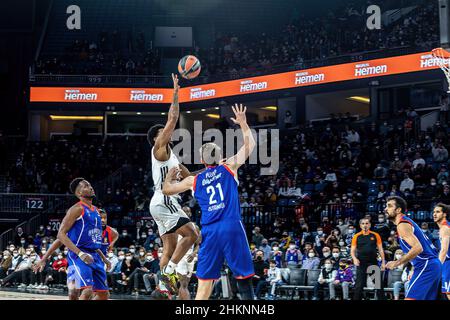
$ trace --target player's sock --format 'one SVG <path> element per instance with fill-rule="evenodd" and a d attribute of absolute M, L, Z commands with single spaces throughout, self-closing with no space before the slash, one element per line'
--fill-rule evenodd
<path fill-rule="evenodd" d="M 253 279 L 250 278 L 246 279 L 235 279 L 237 280 L 237 284 L 238 290 L 240 294 L 240 299 L 243 300 L 254 300 L 254 294 L 253 289 L 252 280 Z"/>
<path fill-rule="evenodd" d="M 171 261 L 169 261 L 169 262 L 166 266 L 164 270 L 164 273 L 167 274 L 173 274 L 175 271 L 177 264 L 176 264 Z"/>

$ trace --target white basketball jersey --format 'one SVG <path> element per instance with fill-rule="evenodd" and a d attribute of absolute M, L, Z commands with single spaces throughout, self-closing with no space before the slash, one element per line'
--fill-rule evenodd
<path fill-rule="evenodd" d="M 156 159 L 153 152 L 154 148 L 153 147 L 151 151 L 152 163 L 152 178 L 154 183 L 155 193 L 162 193 L 162 185 L 166 177 L 169 170 L 173 167 L 179 167 L 179 163 L 180 163 L 178 159 L 169 147 L 170 155 L 168 161 L 160 161 Z"/>

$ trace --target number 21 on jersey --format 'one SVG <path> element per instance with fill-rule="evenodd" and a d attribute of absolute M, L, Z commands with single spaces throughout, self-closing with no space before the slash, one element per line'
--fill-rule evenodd
<path fill-rule="evenodd" d="M 220 200 L 221 203 L 224 199 L 222 188 L 220 183 L 217 183 L 215 187 L 211 185 L 207 187 L 206 191 L 208 195 L 209 194 L 210 194 L 209 203 L 209 205 L 212 205 L 217 203 L 217 201 L 218 200 L 214 199 L 216 194 L 216 189 L 217 189 L 219 194 Z"/>

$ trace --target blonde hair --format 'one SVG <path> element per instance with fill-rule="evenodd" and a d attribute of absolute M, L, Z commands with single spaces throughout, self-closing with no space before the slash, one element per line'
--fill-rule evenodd
<path fill-rule="evenodd" d="M 217 144 L 210 142 L 211 143 L 207 143 L 203 144 L 199 151 L 200 151 L 200 156 L 202 161 L 207 165 L 218 165 L 220 161 L 222 158 L 222 153 L 221 149 Z"/>

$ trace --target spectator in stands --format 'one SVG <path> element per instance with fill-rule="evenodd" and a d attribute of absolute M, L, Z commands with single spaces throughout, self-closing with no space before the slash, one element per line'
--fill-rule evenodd
<path fill-rule="evenodd" d="M 263 253 L 264 261 L 269 261 L 271 252 L 271 248 L 268 243 L 268 241 L 267 239 L 263 239 L 259 248 Z"/>
<path fill-rule="evenodd" d="M 139 254 L 144 253 L 144 257 L 143 261 L 138 260 L 139 264 L 135 269 L 128 277 L 130 280 L 131 285 L 134 289 L 133 294 L 138 296 L 140 284 L 143 283 L 144 275 L 147 274 L 151 274 L 153 278 L 160 269 L 152 262 L 155 260 L 151 253 L 146 254 L 144 250 L 140 250 Z M 147 292 L 151 292 L 148 289 Z"/>
<path fill-rule="evenodd" d="M 349 300 L 349 289 L 354 283 L 353 272 L 351 266 L 350 261 L 346 259 L 341 259 L 339 262 L 339 268 L 336 273 L 336 276 L 333 282 L 331 282 L 329 286 L 330 292 L 330 300 L 336 300 L 336 293 L 335 291 L 336 287 L 341 287 L 343 292 L 343 300 Z"/>
<path fill-rule="evenodd" d="M 21 227 L 18 227 L 16 233 L 16 234 L 14 238 L 14 242 L 16 245 L 20 245 L 24 246 L 26 244 L 26 240 L 23 244 L 22 242 L 22 238 L 23 240 L 27 239 L 27 235 L 26 235 Z"/>
<path fill-rule="evenodd" d="M 315 249 L 309 249 L 308 252 L 307 258 L 303 260 L 302 267 L 300 268 L 308 270 L 317 269 L 319 268 L 320 260 L 318 257 L 316 252 Z"/>
<path fill-rule="evenodd" d="M 383 242 L 387 242 L 388 239 L 390 235 L 390 230 L 388 222 L 387 222 L 384 214 L 378 214 L 378 222 L 374 225 L 373 230 L 375 232 L 380 235 L 381 238 Z"/>
<path fill-rule="evenodd" d="M 256 284 L 255 295 L 258 300 L 260 297 L 261 291 L 266 285 L 266 274 L 268 267 L 269 269 L 269 264 L 267 263 L 262 250 L 260 250 L 256 252 L 255 258 L 253 262 L 255 273 L 254 277 L 253 278 L 254 282 L 252 283 Z"/>
<path fill-rule="evenodd" d="M 136 259 L 131 251 L 126 253 L 124 262 L 122 263 L 121 270 L 122 279 L 117 282 L 123 286 L 122 288 L 124 292 L 125 290 L 129 294 L 133 293 L 132 292 L 131 279 L 129 278 L 131 274 L 132 274 L 134 270 L 139 267 L 139 263 L 137 259 Z"/>
<path fill-rule="evenodd" d="M 333 262 L 329 259 L 325 259 L 324 264 L 322 268 L 317 282 L 314 287 L 313 296 L 312 300 L 319 300 L 319 292 L 320 290 L 325 288 L 329 288 L 331 283 L 332 283 L 336 280 L 337 271 L 333 266 Z"/>
<path fill-rule="evenodd" d="M 108 260 L 109 260 L 111 264 L 111 268 L 107 275 L 109 281 L 108 281 L 111 285 L 112 289 L 114 292 L 119 291 L 119 289 L 117 285 L 121 279 L 122 277 L 122 265 L 125 259 L 125 255 L 124 251 L 118 251 L 117 258 L 113 259 L 115 258 L 114 253 L 110 251 L 108 254 Z M 115 264 L 116 259 L 118 260 Z M 112 258 L 111 256 L 112 253 Z"/>
<path fill-rule="evenodd" d="M 281 269 L 276 266 L 276 262 L 273 260 L 271 260 L 269 265 L 269 269 L 267 273 L 266 284 L 266 286 L 270 286 L 270 292 L 268 296 L 269 300 L 273 300 L 277 297 L 275 296 L 276 288 L 276 287 L 283 284 L 281 274 Z"/>
<path fill-rule="evenodd" d="M 286 250 L 285 256 L 285 260 L 288 266 L 291 265 L 298 265 L 302 260 L 302 256 L 301 252 L 294 243 L 290 243 L 289 246 L 288 250 Z"/>
<path fill-rule="evenodd" d="M 12 257 L 11 253 L 7 250 L 3 251 L 3 254 L 0 265 L 0 279 L 2 279 L 6 277 L 11 266 L 12 262 Z"/>
<path fill-rule="evenodd" d="M 393 285 L 393 290 L 394 300 L 400 300 L 400 294 L 402 289 L 407 290 L 410 284 L 410 280 L 413 274 L 413 266 L 409 263 L 403 270 L 401 278 L 401 281 L 396 281 Z"/>
<path fill-rule="evenodd" d="M 322 248 L 322 257 L 320 259 L 319 267 L 322 268 L 324 264 L 327 259 L 331 259 L 332 256 L 331 249 L 329 246 L 326 246 Z"/>
<path fill-rule="evenodd" d="M 410 178 L 408 173 L 405 173 L 404 176 L 404 178 L 401 183 L 400 186 L 399 190 L 404 193 L 405 193 L 406 190 L 410 191 L 414 190 L 414 180 Z"/>
<path fill-rule="evenodd" d="M 261 245 L 262 241 L 264 238 L 265 237 L 261 234 L 260 229 L 259 227 L 255 227 L 253 231 L 252 241 L 255 245 L 255 246 L 259 248 Z"/>
<path fill-rule="evenodd" d="M 159 282 L 159 258 L 154 258 L 153 254 L 149 253 L 148 252 L 146 258 L 149 263 L 150 261 L 150 266 L 148 267 L 148 271 L 143 274 L 143 279 L 145 287 L 147 293 L 151 293 L 152 289 L 152 281 L 153 283 L 153 288 L 155 288 Z"/>
<path fill-rule="evenodd" d="M 386 168 L 383 167 L 381 163 L 380 162 L 374 170 L 373 175 L 374 179 L 376 179 L 381 180 L 386 179 L 387 172 Z"/>
<path fill-rule="evenodd" d="M 56 260 L 52 263 L 52 267 L 53 269 L 52 278 L 56 280 L 56 284 L 61 285 L 66 283 L 66 278 L 68 263 L 67 259 L 66 259 L 62 253 L 59 253 Z"/>
<path fill-rule="evenodd" d="M 131 246 L 133 242 L 132 238 L 131 237 L 128 233 L 126 229 L 125 229 L 121 231 L 123 232 L 122 233 L 119 237 L 116 243 L 116 246 L 119 248 L 127 248 Z"/>
<path fill-rule="evenodd" d="M 7 276 L 3 279 L 0 280 L 0 286 L 3 286 L 9 283 L 9 284 L 20 283 L 18 287 L 19 288 L 26 288 L 27 286 L 28 276 L 28 272 L 30 271 L 32 263 L 31 260 L 28 255 L 24 254 L 22 255 L 23 257 L 18 261 L 20 261 L 12 272 Z M 14 262 L 14 254 L 13 252 L 13 264 Z"/>

